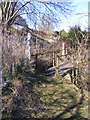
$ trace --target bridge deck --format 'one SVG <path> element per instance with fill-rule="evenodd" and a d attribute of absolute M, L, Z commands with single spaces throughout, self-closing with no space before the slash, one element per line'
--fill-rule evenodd
<path fill-rule="evenodd" d="M 61 63 L 60 61 L 58 68 L 58 72 L 62 77 L 68 74 L 73 66 L 71 62 L 69 61 L 71 60 L 64 62 Z M 50 68 L 46 71 L 46 75 L 49 76 L 56 74 L 55 73 L 56 67 L 55 66 Z"/>

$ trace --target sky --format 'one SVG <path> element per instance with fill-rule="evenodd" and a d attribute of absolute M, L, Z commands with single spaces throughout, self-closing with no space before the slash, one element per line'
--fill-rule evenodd
<path fill-rule="evenodd" d="M 70 28 L 75 26 L 76 25 L 80 26 L 82 30 L 87 30 L 88 26 L 88 4 L 89 0 L 72 0 L 74 1 L 69 0 L 70 1 L 72 2 L 72 6 L 74 6 L 72 9 L 72 13 L 71 11 L 70 15 L 67 15 L 67 18 L 63 17 L 61 17 L 61 21 L 63 22 L 58 22 L 58 23 L 55 27 L 54 25 L 53 31 L 59 31 L 64 29 L 67 33 L 68 32 Z M 30 28 L 33 28 L 33 24 L 28 21 L 28 19 L 26 20 L 29 22 L 27 22 Z M 51 1 L 55 2 L 53 1 L 59 1 L 61 0 L 49 0 Z M 63 2 L 67 2 L 68 0 L 62 0 Z M 58 10 L 57 12 L 57 17 L 58 15 Z M 45 1 L 50 1 L 48 0 Z"/>
<path fill-rule="evenodd" d="M 67 32 L 68 32 L 70 28 L 76 25 L 81 26 L 82 31 L 83 30 L 86 30 L 88 27 L 88 4 L 89 0 L 74 0 L 73 3 L 74 6 L 75 4 L 73 12 L 66 18 L 68 19 L 63 18 L 62 21 L 64 21 L 60 24 L 59 22 L 58 28 L 56 26 L 55 30 L 59 30 L 59 29 L 62 30 L 63 29 Z"/>

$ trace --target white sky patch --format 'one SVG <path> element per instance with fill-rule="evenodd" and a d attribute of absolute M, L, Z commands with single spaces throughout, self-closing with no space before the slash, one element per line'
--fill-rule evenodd
<path fill-rule="evenodd" d="M 67 32 L 70 27 L 74 27 L 75 25 L 80 26 L 82 30 L 86 30 L 88 27 L 88 1 L 87 0 L 83 0 L 83 3 L 81 2 L 82 0 L 81 1 L 79 0 L 74 0 L 76 1 L 75 5 L 76 4 L 75 10 L 70 17 L 69 16 L 67 20 L 63 19 L 63 21 L 62 25 L 59 26 L 61 26 L 60 30 L 61 28 L 66 30 Z M 77 3 L 77 2 L 79 2 L 78 6 Z"/>
<path fill-rule="evenodd" d="M 80 2 L 78 3 L 83 2 L 89 2 L 90 0 L 74 0 L 74 2 Z"/>
<path fill-rule="evenodd" d="M 79 11 L 81 12 L 76 12 L 75 16 L 76 15 L 88 15 L 88 8 L 84 10 Z"/>
<path fill-rule="evenodd" d="M 57 28 L 56 26 L 54 30 L 59 31 L 63 29 L 65 29 L 67 32 L 71 26 L 72 27 L 76 25 L 78 25 L 82 27 L 82 29 L 86 27 L 85 26 L 87 27 L 88 22 L 87 24 L 88 16 L 88 4 L 89 0 L 72 0 L 74 1 L 68 0 L 32 0 L 33 2 L 40 1 L 44 2 L 44 1 L 48 2 L 52 1 L 50 2 L 67 2 L 65 3 L 69 2 L 73 2 L 74 5 L 76 5 L 75 8 L 74 12 L 70 15 L 72 16 L 67 17 L 67 21 L 64 17 L 62 18 L 61 16 L 62 22 L 63 23 L 58 23 Z M 33 28 L 33 26 L 32 22 L 29 22 L 29 20 L 27 20 L 29 24 L 28 24 L 30 28 Z M 42 12 L 44 12 L 44 9 L 42 9 L 43 5 L 42 7 L 41 5 Z M 56 14 L 58 15 L 58 10 Z M 28 0 L 23 0 L 26 1 L 30 1 Z"/>

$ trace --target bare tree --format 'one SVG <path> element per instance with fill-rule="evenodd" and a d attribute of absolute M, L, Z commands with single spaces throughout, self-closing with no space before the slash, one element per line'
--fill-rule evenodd
<path fill-rule="evenodd" d="M 52 19 L 50 20 L 56 24 L 58 20 L 59 22 L 61 19 L 61 15 L 65 15 L 63 16 L 67 17 L 65 16 L 71 12 L 71 2 L 67 2 L 59 1 L 61 2 L 57 1 L 55 2 L 47 1 L 49 2 L 40 0 L 34 1 L 33 0 L 23 1 L 21 3 L 21 0 L 15 0 L 11 1 L 13 0 L 7 1 L 9 0 L 3 1 L 5 0 L 0 0 L 0 27 L 1 31 L 0 32 L 1 32 L 0 36 L 1 40 L 3 37 L 2 31 L 3 33 L 6 28 L 7 31 L 9 27 L 14 23 L 17 18 L 24 17 L 27 19 L 28 16 L 28 20 L 30 20 L 31 25 L 33 22 L 34 26 L 37 26 L 39 20 L 41 20 L 42 15 L 45 16 L 49 16 L 49 15 L 51 16 L 49 20 Z M 1 41 L 0 39 L 1 49 L 2 47 L 2 39 Z M 2 58 L 2 54 L 4 54 L 3 52 L 1 55 L 0 53 L 0 58 Z M 0 68 L 0 72 L 1 70 L 3 68 Z M 47 18 L 46 21 L 48 24 Z M 20 21 L 19 22 L 20 24 Z"/>
<path fill-rule="evenodd" d="M 35 25 L 37 21 L 36 22 L 37 18 L 36 20 L 37 17 L 39 19 L 42 15 L 46 16 L 46 15 L 50 14 L 52 15 L 51 19 L 55 22 L 57 22 L 58 19 L 59 21 L 62 13 L 65 16 L 71 12 L 71 2 L 62 2 L 64 1 L 60 2 L 56 1 L 57 2 L 51 2 L 41 1 L 39 0 L 35 1 L 29 0 L 25 2 L 25 1 L 22 2 L 18 0 L 13 0 L 13 3 L 12 0 L 10 0 L 10 2 L 5 1 L 4 3 L 3 0 L 0 0 L 0 13 L 1 19 L 0 19 L 4 25 L 9 25 L 13 24 L 13 22 L 18 16 L 19 15 L 24 15 L 26 14 L 32 22 L 32 19 Z M 57 16 L 56 12 L 58 12 L 59 10 L 60 15 Z M 40 8 L 41 5 L 41 10 Z"/>
<path fill-rule="evenodd" d="M 76 26 L 75 27 L 71 29 L 69 33 L 71 34 L 71 38 L 73 39 L 72 41 L 74 42 L 75 48 L 71 50 L 73 51 L 72 57 L 72 61 L 74 68 L 75 68 L 79 71 L 77 72 L 79 77 L 78 79 L 78 82 L 81 87 L 85 87 L 86 90 L 87 88 L 87 83 L 88 69 L 88 51 L 87 47 L 88 35 L 87 37 L 88 32 L 86 31 L 82 31 L 80 27 Z"/>
<path fill-rule="evenodd" d="M 48 16 L 44 16 L 44 14 L 41 19 L 41 23 L 38 25 L 38 29 L 41 31 L 45 31 L 44 32 L 53 30 L 53 26 L 52 19 L 51 21 L 49 14 Z"/>

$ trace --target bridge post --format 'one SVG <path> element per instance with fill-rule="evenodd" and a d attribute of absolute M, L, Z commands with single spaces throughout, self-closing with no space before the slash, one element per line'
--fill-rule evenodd
<path fill-rule="evenodd" d="M 78 84 L 78 73 L 79 75 L 78 66 L 76 69 L 76 84 Z"/>
<path fill-rule="evenodd" d="M 36 53 L 35 58 L 35 69 L 39 68 L 38 67 L 37 58 L 38 57 Z"/>
<path fill-rule="evenodd" d="M 78 66 L 78 61 L 76 61 L 76 83 L 78 86 L 78 80 L 79 72 L 78 68 L 79 64 Z"/>
<path fill-rule="evenodd" d="M 67 60 L 67 47 L 65 50 L 66 58 Z"/>
<path fill-rule="evenodd" d="M 64 55 L 65 45 L 63 41 L 62 46 L 62 55 Z"/>
<path fill-rule="evenodd" d="M 31 58 L 31 45 L 30 47 L 31 41 L 31 33 L 28 33 L 27 38 L 28 39 L 27 44 L 27 56 L 30 61 Z"/>
<path fill-rule="evenodd" d="M 74 76 L 74 84 L 76 84 L 76 68 L 74 66 L 73 70 Z"/>
<path fill-rule="evenodd" d="M 77 73 L 77 83 L 79 87 L 81 83 L 81 62 L 79 63 L 78 61 Z"/>
<path fill-rule="evenodd" d="M 72 69 L 71 67 L 70 74 L 71 82 L 73 83 L 72 71 Z"/>
<path fill-rule="evenodd" d="M 81 77 L 81 62 L 80 60 L 79 66 L 78 70 L 79 68 L 79 80 L 82 84 Z M 82 86 L 81 85 L 81 87 L 82 87 Z"/>
<path fill-rule="evenodd" d="M 58 75 L 58 56 L 56 56 L 56 67 L 55 72 L 55 76 Z"/>
<path fill-rule="evenodd" d="M 67 47 L 66 49 L 66 56 L 67 54 Z"/>
<path fill-rule="evenodd" d="M 53 50 L 53 68 L 55 65 L 55 54 Z"/>

